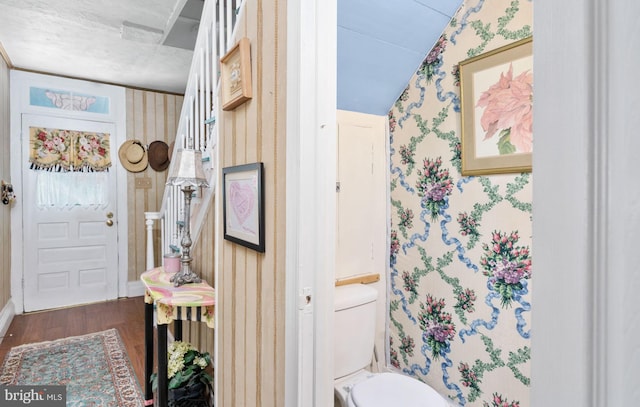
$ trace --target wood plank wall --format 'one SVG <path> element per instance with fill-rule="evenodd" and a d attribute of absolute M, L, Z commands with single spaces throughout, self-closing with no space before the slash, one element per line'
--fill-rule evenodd
<path fill-rule="evenodd" d="M 193 259 L 192 268 L 200 277 L 211 285 L 215 286 L 214 266 L 215 258 L 215 245 L 217 241 L 215 231 L 215 211 L 216 205 L 214 197 L 209 210 L 203 221 L 202 228 L 198 240 L 194 243 L 191 254 Z M 205 327 L 203 323 L 197 323 L 183 322 L 183 334 L 186 339 L 201 349 L 209 352 L 213 358 L 214 352 L 214 331 Z"/>
<path fill-rule="evenodd" d="M 169 144 L 175 140 L 178 122 L 183 100 L 183 96 L 140 90 L 126 89 L 127 139 L 136 139 L 147 145 L 156 140 L 160 140 Z M 140 173 L 128 173 L 127 178 L 129 232 L 128 265 L 128 281 L 138 281 L 141 273 L 146 270 L 146 230 L 144 212 L 160 211 L 167 171 L 157 172 L 150 167 Z M 156 250 L 156 265 L 161 264 L 162 253 L 159 253 L 160 243 L 160 225 L 157 221 L 154 230 L 154 246 Z M 150 180 L 151 188 L 137 187 L 136 180 Z"/>
<path fill-rule="evenodd" d="M 284 405 L 285 287 L 285 191 L 286 149 L 285 141 L 286 25 L 286 0 L 247 0 L 245 10 L 241 13 L 236 38 L 248 37 L 251 43 L 253 98 L 233 111 L 222 112 L 220 122 L 221 167 L 257 162 L 264 162 L 264 180 L 266 223 L 266 252 L 262 254 L 227 241 L 220 236 L 214 236 L 214 211 L 222 211 L 221 199 L 217 199 L 208 214 L 207 224 L 199 241 L 194 247 L 194 263 L 209 282 L 213 282 L 213 257 L 215 246 L 219 245 L 217 298 L 218 332 L 219 348 L 216 375 L 218 386 L 217 401 L 220 406 L 279 407 Z M 214 346 L 211 331 L 192 323 L 187 336 L 192 341 L 213 354 Z"/>
<path fill-rule="evenodd" d="M 10 70 L 4 59 L 0 55 L 0 179 L 7 181 L 11 181 L 10 174 L 10 108 L 10 96 L 9 92 L 10 74 Z M 0 233 L 1 237 L 0 246 L 0 311 L 7 304 L 10 298 L 11 260 L 11 248 L 10 229 L 11 225 L 10 214 L 10 207 L 5 205 L 0 204 Z"/>

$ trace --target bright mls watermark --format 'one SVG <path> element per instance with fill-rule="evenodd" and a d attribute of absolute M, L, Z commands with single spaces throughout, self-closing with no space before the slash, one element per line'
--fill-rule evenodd
<path fill-rule="evenodd" d="M 46 386 L 24 385 L 0 385 L 0 407 L 7 407 L 29 406 L 40 407 L 66 407 L 66 386 Z"/>

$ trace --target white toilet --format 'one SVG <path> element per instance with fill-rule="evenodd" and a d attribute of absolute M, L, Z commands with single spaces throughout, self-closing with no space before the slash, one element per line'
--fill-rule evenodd
<path fill-rule="evenodd" d="M 361 283 L 335 287 L 335 341 L 334 345 L 335 355 L 335 397 L 342 407 L 387 407 L 391 406 L 414 407 L 450 407 L 449 402 L 429 386 L 416 379 L 397 373 L 373 373 L 364 369 L 370 365 L 373 353 L 375 334 L 377 290 Z"/>

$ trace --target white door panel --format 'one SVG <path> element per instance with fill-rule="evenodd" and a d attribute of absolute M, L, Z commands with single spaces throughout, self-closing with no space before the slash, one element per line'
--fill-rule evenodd
<path fill-rule="evenodd" d="M 22 149 L 24 200 L 23 222 L 24 232 L 24 260 L 23 283 L 25 312 L 113 299 L 117 297 L 118 278 L 116 188 L 115 158 L 117 154 L 115 142 L 115 125 L 108 123 L 42 116 L 22 115 Z M 94 207 L 44 207 L 38 205 L 37 188 L 38 171 L 29 169 L 29 127 L 36 127 L 106 133 L 110 133 L 112 166 L 106 178 L 108 193 L 107 201 Z M 112 221 L 112 226 L 107 225 L 107 221 Z"/>

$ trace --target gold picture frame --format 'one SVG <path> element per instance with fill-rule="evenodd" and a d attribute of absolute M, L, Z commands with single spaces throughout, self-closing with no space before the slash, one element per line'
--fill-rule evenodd
<path fill-rule="evenodd" d="M 252 97 L 250 44 L 249 38 L 243 38 L 235 45 L 220 59 L 221 69 L 221 79 L 222 109 L 225 111 L 232 110 L 248 100 Z"/>
<path fill-rule="evenodd" d="M 533 69 L 532 36 L 522 40 L 466 60 L 459 63 L 461 99 L 462 135 L 461 139 L 462 165 L 462 176 L 526 172 L 530 172 L 532 167 L 533 137 L 532 127 Z"/>

